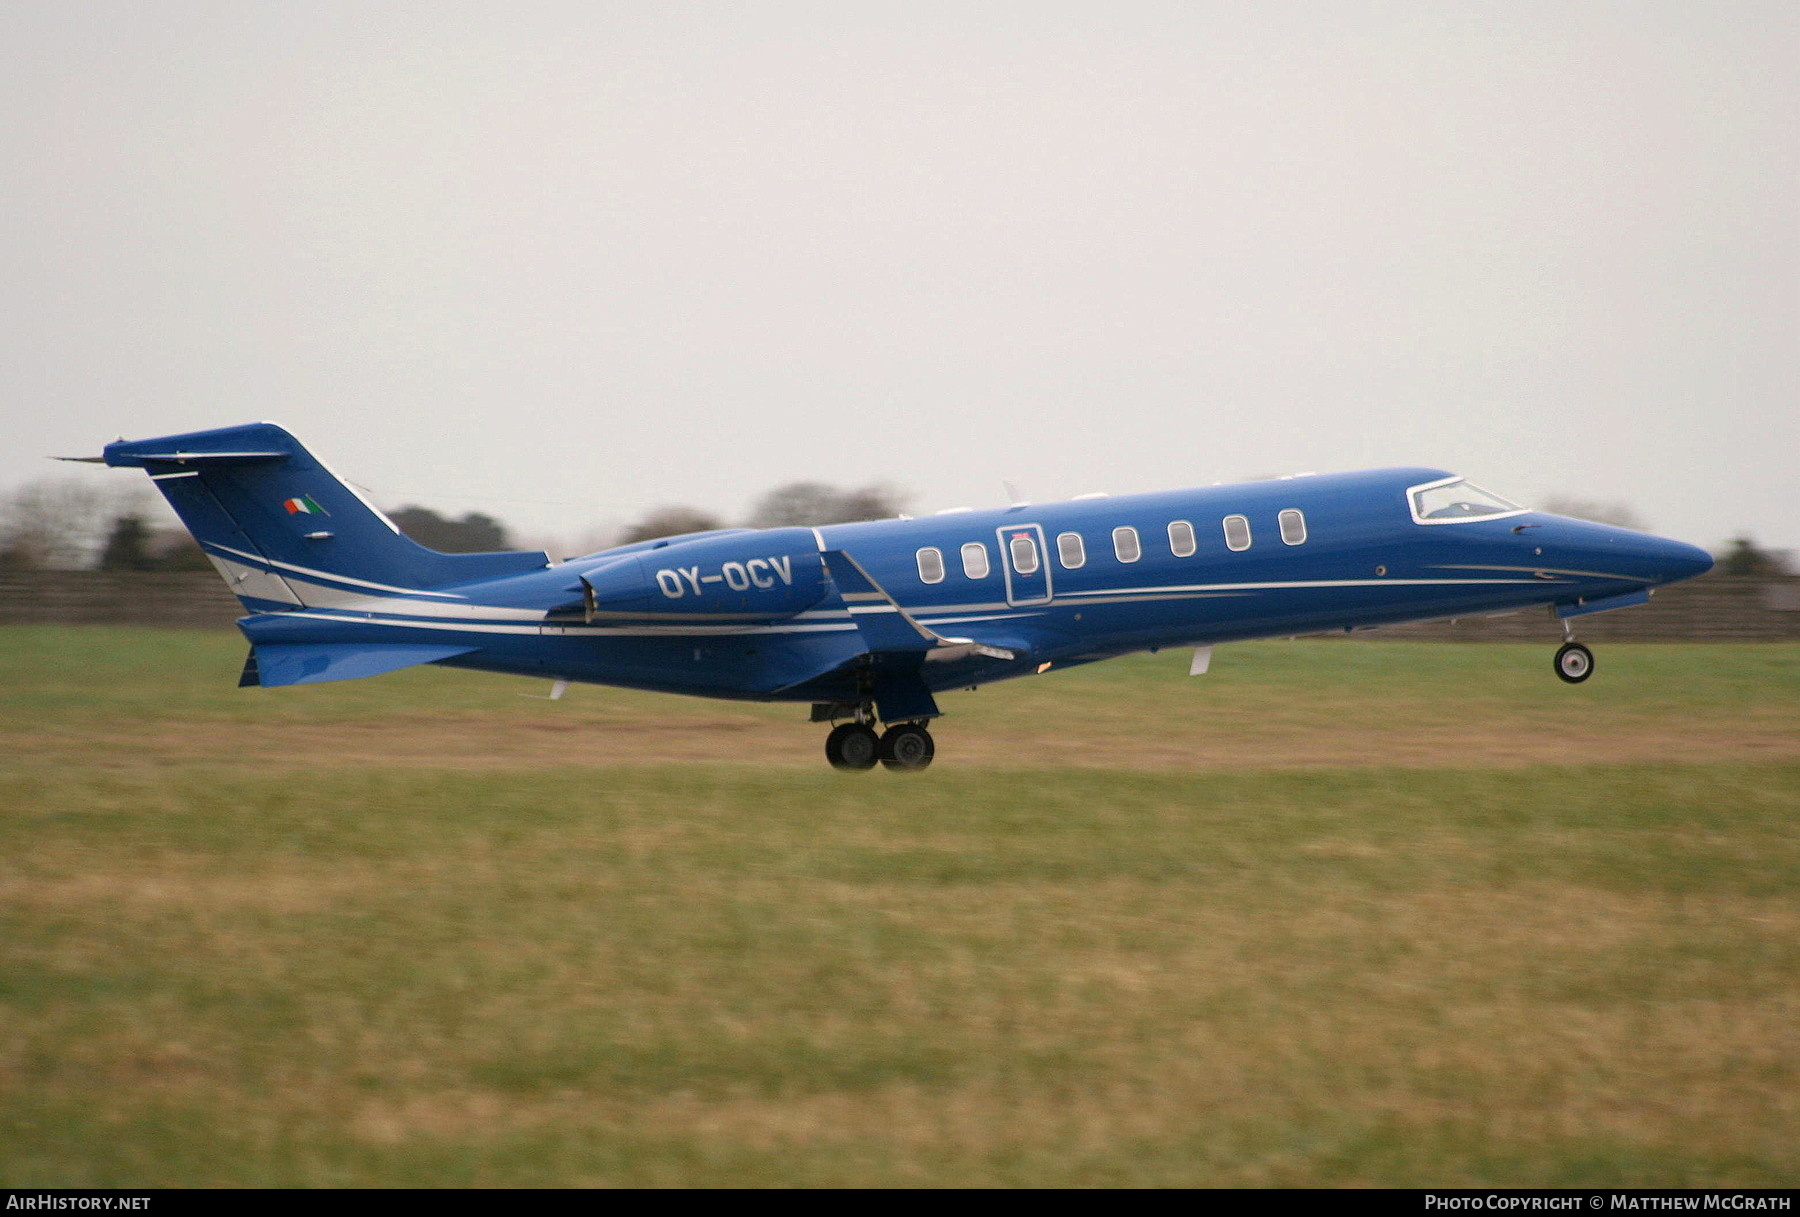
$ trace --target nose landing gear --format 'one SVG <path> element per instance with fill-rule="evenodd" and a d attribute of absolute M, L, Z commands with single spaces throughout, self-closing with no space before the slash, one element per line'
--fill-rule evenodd
<path fill-rule="evenodd" d="M 1566 619 L 1563 623 L 1565 641 L 1555 654 L 1554 668 L 1558 677 L 1566 683 L 1577 684 L 1586 680 L 1592 675 L 1595 665 L 1593 654 L 1589 648 L 1574 640 L 1572 630 Z"/>
<path fill-rule="evenodd" d="M 1584 644 L 1569 641 L 1557 650 L 1554 661 L 1555 669 L 1559 678 L 1568 683 L 1580 683 L 1588 679 L 1594 668 L 1593 654 Z"/>

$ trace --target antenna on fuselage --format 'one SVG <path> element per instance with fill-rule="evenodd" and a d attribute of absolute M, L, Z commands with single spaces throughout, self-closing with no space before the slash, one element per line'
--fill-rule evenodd
<path fill-rule="evenodd" d="M 1025 499 L 1012 481 L 1002 480 L 1002 486 L 1006 493 L 1010 506 L 1015 508 L 1029 505 L 1029 501 Z"/>

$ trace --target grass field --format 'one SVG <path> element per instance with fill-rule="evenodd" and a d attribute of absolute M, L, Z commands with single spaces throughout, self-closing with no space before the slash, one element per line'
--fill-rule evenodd
<path fill-rule="evenodd" d="M 339 686 L 236 691 L 242 643 L 221 633 L 13 627 L 0 631 L 0 1185 L 1800 1185 L 1800 646 L 1606 646 L 1587 686 L 1562 686 L 1543 647 L 1304 641 L 1221 648 L 1210 676 L 1187 679 L 1185 655 L 1145 656 L 946 697 L 937 766 L 921 775 L 831 773 L 800 707 L 737 706 L 578 687 L 559 703 L 517 697 L 541 685 L 426 668 Z"/>

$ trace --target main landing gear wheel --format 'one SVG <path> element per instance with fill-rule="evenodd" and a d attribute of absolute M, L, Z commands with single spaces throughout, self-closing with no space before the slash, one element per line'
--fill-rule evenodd
<path fill-rule="evenodd" d="M 864 771 L 874 768 L 880 752 L 880 744 L 874 731 L 866 725 L 859 723 L 845 723 L 834 728 L 828 735 L 825 746 L 826 756 L 832 767 L 843 770 Z"/>
<path fill-rule="evenodd" d="M 1583 644 L 1576 642 L 1566 642 L 1556 653 L 1554 663 L 1556 673 L 1562 681 L 1573 684 L 1583 682 L 1592 674 L 1595 664 L 1592 652 Z"/>
<path fill-rule="evenodd" d="M 922 770 L 930 765 L 935 755 L 935 743 L 924 726 L 917 724 L 904 724 L 889 728 L 880 739 L 880 761 L 890 770 Z"/>

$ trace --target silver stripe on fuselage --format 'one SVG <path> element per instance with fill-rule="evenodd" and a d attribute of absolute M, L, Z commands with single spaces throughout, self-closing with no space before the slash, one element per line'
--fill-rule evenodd
<path fill-rule="evenodd" d="M 547 610 L 513 608 L 469 603 L 457 604 L 402 599 L 397 597 L 368 595 L 325 586 L 290 576 L 285 580 L 306 607 L 332 609 L 351 612 L 419 617 L 524 621 L 542 621 Z"/>
<path fill-rule="evenodd" d="M 262 568 L 235 562 L 208 552 L 206 557 L 234 595 L 245 598 L 299 606 L 303 602 L 280 575 Z"/>
<path fill-rule="evenodd" d="M 1590 578 L 1597 578 L 1620 581 L 1649 583 L 1654 581 L 1640 576 L 1615 573 L 1542 567 L 1477 564 L 1436 564 L 1434 569 L 1469 570 L 1518 571 Z"/>
<path fill-rule="evenodd" d="M 235 549 L 213 542 L 206 542 L 211 547 L 251 561 L 345 584 L 407 595 L 426 596 L 457 600 L 468 600 L 466 595 L 400 587 L 352 578 L 267 558 L 261 555 Z"/>
<path fill-rule="evenodd" d="M 363 616 L 339 616 L 328 612 L 298 611 L 267 614 L 272 617 L 307 619 L 341 623 L 462 633 L 466 632 L 516 635 L 681 637 L 747 635 L 754 634 L 846 632 L 856 629 L 853 623 L 824 623 L 800 626 L 728 626 L 708 627 L 674 626 L 605 627 L 504 624 L 481 622 L 434 622 L 422 620 L 380 619 Z"/>
<path fill-rule="evenodd" d="M 330 621 L 349 621 L 414 628 L 531 635 L 667 637 L 842 632 L 855 630 L 854 616 L 907 611 L 892 602 L 860 603 L 841 609 L 812 609 L 783 622 L 760 625 L 739 623 L 701 624 L 690 619 L 666 625 L 555 624 L 543 622 L 544 611 L 477 605 L 419 605 L 415 611 L 409 602 L 386 597 L 364 597 L 302 582 L 310 597 L 322 592 L 339 596 L 341 604 L 308 604 L 327 612 L 284 612 L 278 615 Z M 1519 585 L 1544 585 L 1540 579 L 1379 579 L 1319 580 L 1104 589 L 1064 593 L 1059 600 L 1087 605 L 1166 602 L 1171 600 L 1242 597 L 1265 591 L 1308 588 Z M 1045 616 L 1041 608 L 1025 611 L 991 611 L 1013 606 L 987 604 L 912 610 L 923 625 L 949 625 Z M 857 593 L 844 599 L 881 599 L 873 593 Z M 518 623 L 504 625 L 481 619 L 493 618 Z M 1536 569 L 1470 566 L 1465 569 Z M 976 612 L 953 613 L 966 608 Z"/>
<path fill-rule="evenodd" d="M 1539 579 L 1408 579 L 1383 577 L 1374 579 L 1281 581 L 1176 585 L 1157 587 L 1118 588 L 1098 589 L 1091 591 L 1062 593 L 1058 599 L 1081 597 L 1221 591 L 1226 592 L 1272 590 L 1295 588 L 1313 588 L 1403 586 L 1442 586 L 1540 583 Z"/>

